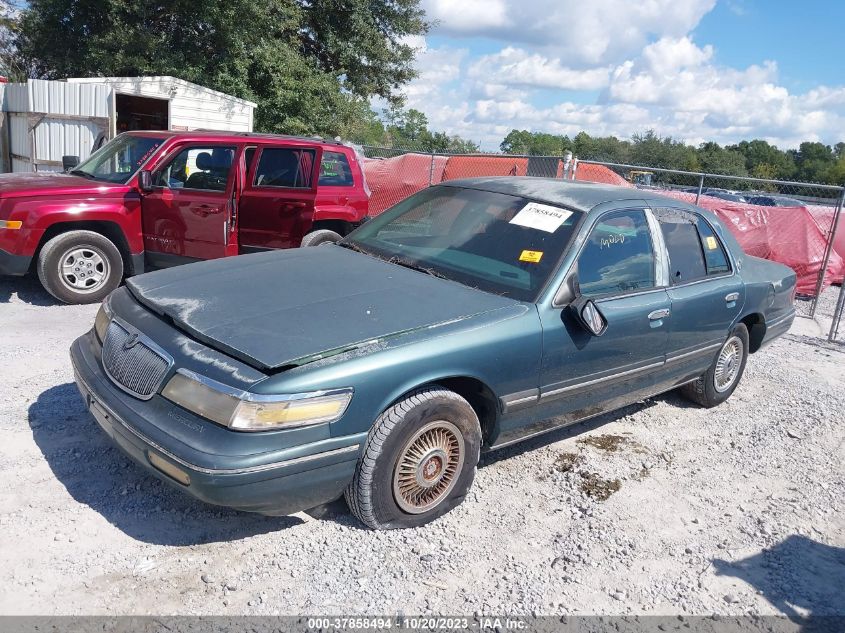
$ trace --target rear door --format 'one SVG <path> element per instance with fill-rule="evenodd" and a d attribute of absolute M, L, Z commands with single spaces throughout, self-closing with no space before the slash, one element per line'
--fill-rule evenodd
<path fill-rule="evenodd" d="M 146 254 L 152 265 L 167 266 L 200 259 L 210 259 L 236 254 L 236 246 L 231 238 L 232 228 L 231 220 L 236 200 L 236 170 L 238 147 L 230 144 L 204 143 L 193 143 L 179 146 L 170 153 L 152 175 L 154 190 L 144 194 L 142 201 L 142 221 Z"/>
<path fill-rule="evenodd" d="M 319 146 L 307 146 L 275 144 L 258 146 L 252 159 L 239 201 L 239 243 L 241 252 L 250 252 L 270 249 L 298 247 L 304 234 L 310 229 L 314 213 L 322 151 Z"/>
<path fill-rule="evenodd" d="M 734 269 L 725 247 L 718 235 L 703 216 L 685 209 L 662 207 L 652 209 L 659 223 L 669 262 L 669 294 L 672 304 L 666 371 L 680 381 L 696 377 L 710 365 L 719 348 L 725 341 L 730 327 L 739 315 L 744 302 L 744 285 Z"/>

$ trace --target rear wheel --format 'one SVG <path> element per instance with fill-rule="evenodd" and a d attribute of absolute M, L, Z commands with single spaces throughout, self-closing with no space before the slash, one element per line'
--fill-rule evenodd
<path fill-rule="evenodd" d="M 707 372 L 695 381 L 681 388 L 681 393 L 688 399 L 704 407 L 711 408 L 727 400 L 736 388 L 743 374 L 747 360 L 749 347 L 749 338 L 746 326 L 740 322 L 733 330 L 719 351 Z"/>
<path fill-rule="evenodd" d="M 343 238 L 341 235 L 333 231 L 325 229 L 321 229 L 310 232 L 304 236 L 301 242 L 301 247 L 307 247 L 320 245 L 326 243 L 334 243 L 339 241 Z"/>
<path fill-rule="evenodd" d="M 431 387 L 414 392 L 382 413 L 370 431 L 364 452 L 358 464 L 354 478 L 345 493 L 348 505 L 357 518 L 373 529 L 407 528 L 423 525 L 441 516 L 462 502 L 473 481 L 480 451 L 481 433 L 478 417 L 467 401 L 456 393 L 439 387 Z"/>
<path fill-rule="evenodd" d="M 63 233 L 51 239 L 43 246 L 38 258 L 37 270 L 40 281 L 46 290 L 58 300 L 72 304 L 92 303 L 101 301 L 120 284 L 123 276 L 123 261 L 120 251 L 109 239 L 96 232 L 79 230 Z"/>

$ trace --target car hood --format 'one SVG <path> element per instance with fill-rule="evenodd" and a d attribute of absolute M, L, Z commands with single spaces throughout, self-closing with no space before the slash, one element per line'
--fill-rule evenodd
<path fill-rule="evenodd" d="M 134 297 L 149 309 L 171 319 L 176 326 L 205 343 L 264 371 L 274 371 L 302 364 L 351 349 L 371 341 L 433 327 L 513 305 L 518 302 L 438 278 L 333 245 L 241 256 L 199 263 L 133 277 L 126 282 Z"/>
<path fill-rule="evenodd" d="M 0 198 L 63 195 L 86 194 L 101 194 L 106 191 L 117 190 L 129 190 L 127 186 L 88 179 L 86 178 L 65 173 L 43 172 L 25 173 L 0 174 Z"/>

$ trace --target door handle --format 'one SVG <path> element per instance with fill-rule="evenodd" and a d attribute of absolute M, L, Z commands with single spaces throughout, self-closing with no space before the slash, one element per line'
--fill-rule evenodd
<path fill-rule="evenodd" d="M 671 311 L 668 309 L 659 309 L 649 313 L 648 318 L 653 321 L 659 320 L 669 316 Z"/>
<path fill-rule="evenodd" d="M 737 292 L 732 292 L 734 293 L 730 293 L 725 296 L 725 300 L 728 304 L 729 303 L 737 301 L 739 297 L 739 293 Z"/>

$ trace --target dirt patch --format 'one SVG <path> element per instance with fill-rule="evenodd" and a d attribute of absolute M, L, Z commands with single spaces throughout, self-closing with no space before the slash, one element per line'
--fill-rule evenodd
<path fill-rule="evenodd" d="M 611 495 L 620 490 L 621 484 L 618 479 L 610 480 L 605 479 L 594 473 L 580 472 L 579 474 L 582 480 L 580 486 L 581 491 L 587 495 L 597 500 L 602 501 L 607 500 Z"/>
<path fill-rule="evenodd" d="M 580 444 L 593 447 L 606 452 L 617 452 L 622 448 L 631 448 L 637 452 L 645 452 L 645 449 L 638 443 L 623 435 L 606 434 L 595 436 L 589 436 L 576 441 Z"/>
<path fill-rule="evenodd" d="M 556 460 L 553 467 L 559 472 L 565 473 L 573 471 L 576 465 L 581 462 L 581 458 L 577 453 L 562 452 Z"/>

